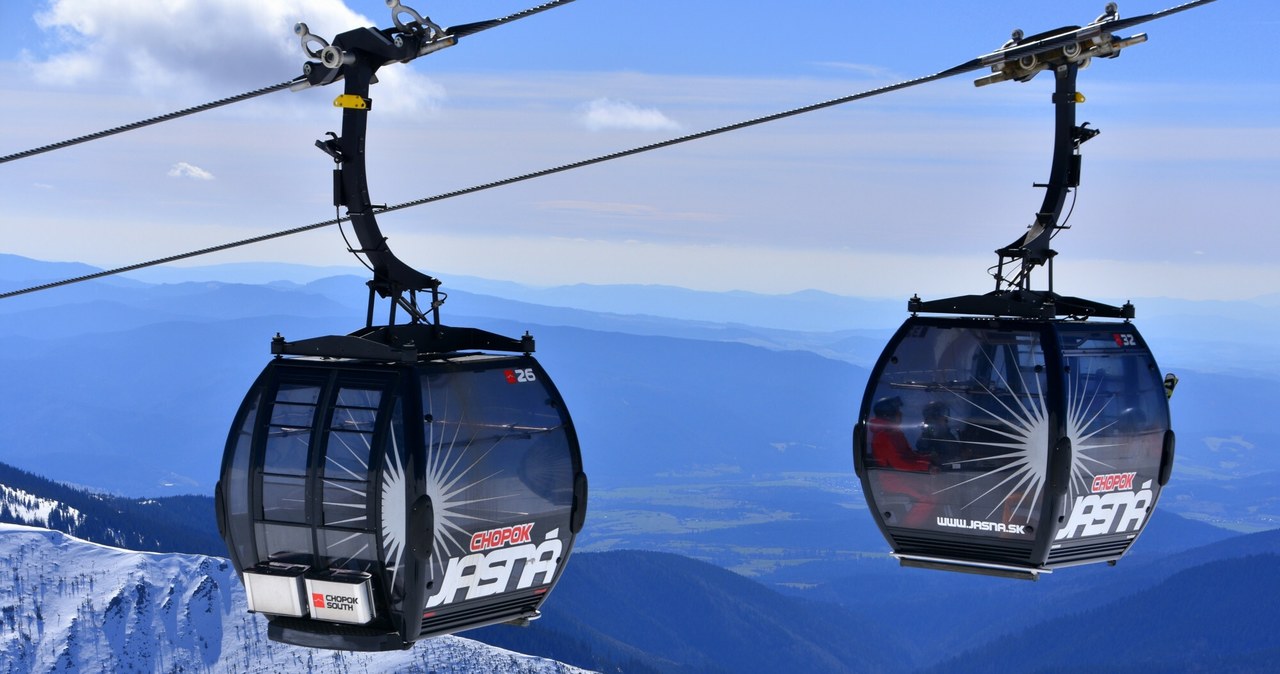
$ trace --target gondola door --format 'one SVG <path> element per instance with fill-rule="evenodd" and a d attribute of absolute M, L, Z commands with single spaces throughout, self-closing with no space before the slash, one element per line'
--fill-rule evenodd
<path fill-rule="evenodd" d="M 1060 566 L 1099 560 L 1114 560 L 1124 554 L 1143 529 L 1172 470 L 1175 444 L 1163 378 L 1152 354 L 1136 328 L 1130 323 L 1062 323 L 1054 324 L 1061 346 L 1065 412 L 1064 431 L 1070 454 L 1062 469 L 1065 479 L 1060 482 L 1054 537 L 1048 544 L 1047 566 Z"/>
<path fill-rule="evenodd" d="M 1014 329 L 984 321 L 912 318 L 897 332 L 872 375 L 855 434 L 855 464 L 877 521 L 895 553 L 917 561 L 952 559 L 961 554 L 975 568 L 1002 569 L 1016 575 L 1035 565 L 1033 555 L 1044 504 L 1043 492 L 1049 476 L 1048 456 L 1058 418 L 1049 393 L 1054 384 L 1045 365 L 1044 339 L 1039 329 Z"/>
<path fill-rule="evenodd" d="M 420 489 L 433 503 L 433 553 L 421 629 L 424 637 L 492 623 L 532 619 L 561 574 L 586 511 L 586 485 L 576 435 L 566 408 L 545 370 L 530 356 L 473 355 L 426 363 L 420 369 L 419 388 L 422 404 L 421 430 L 425 453 Z"/>
<path fill-rule="evenodd" d="M 406 493 L 393 494 L 382 477 L 387 465 L 403 465 L 413 460 L 406 452 L 400 383 L 404 377 L 393 368 L 323 368 L 314 363 L 277 360 L 268 366 L 246 399 L 226 457 L 218 493 L 224 533 L 238 570 L 242 572 L 251 609 L 269 615 L 271 638 L 303 645 L 369 650 L 397 647 L 417 636 L 416 620 L 407 626 L 399 618 L 406 598 L 404 557 L 383 554 L 389 538 L 405 541 L 404 533 L 390 534 L 389 523 L 404 526 Z M 341 635 L 332 625 L 348 625 Z"/>

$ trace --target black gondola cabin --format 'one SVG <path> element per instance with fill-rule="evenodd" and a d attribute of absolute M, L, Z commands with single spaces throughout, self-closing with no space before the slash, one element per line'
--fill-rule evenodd
<path fill-rule="evenodd" d="M 1119 559 L 1142 531 L 1172 468 L 1174 442 L 1163 379 L 1143 339 L 1131 323 L 928 317 L 912 317 L 901 327 L 880 358 L 870 378 L 855 431 L 855 463 L 868 503 L 884 536 L 903 564 L 1029 578 L 1057 567 Z"/>
<path fill-rule="evenodd" d="M 1175 448 L 1167 400 L 1178 378 L 1162 376 L 1145 341 L 1132 324 L 1133 305 L 1114 306 L 1054 292 L 1052 239 L 1066 227 L 1063 215 L 1067 197 L 1080 182 L 1082 145 L 1100 132 L 1076 121 L 1076 107 L 1086 99 L 1076 90 L 1077 73 L 1094 56 L 1111 57 L 1144 39 L 1114 37 L 1108 29 L 1151 19 L 1154 15 L 1118 23 L 1114 6 L 1083 29 L 1073 26 L 1026 37 L 1018 30 L 1001 49 L 979 60 L 992 66 L 993 74 L 975 81 L 979 86 L 1007 80 L 1028 81 L 1043 70 L 1054 76 L 1054 147 L 1045 196 L 1032 225 L 1009 245 L 996 250 L 998 261 L 990 270 L 997 285 L 991 293 L 925 301 L 915 296 L 907 303 L 911 315 L 884 350 L 869 379 L 854 431 L 854 465 L 870 508 L 883 535 L 903 565 L 1034 579 L 1042 572 L 1071 565 L 1118 561 L 1142 532 L 1171 473 Z M 1032 273 L 1046 265 L 1048 289 L 1032 289 Z"/>
<path fill-rule="evenodd" d="M 247 394 L 230 431 L 216 494 L 219 527 L 244 586 L 250 610 L 268 615 L 270 639 L 310 647 L 367 651 L 406 648 L 422 638 L 491 624 L 532 620 L 560 576 L 586 514 L 587 485 L 576 434 L 562 397 L 532 354 L 533 338 L 511 339 L 474 328 L 454 328 L 440 324 L 441 281 L 410 267 L 392 253 L 377 223 L 367 184 L 365 156 L 370 87 L 380 66 L 407 62 L 456 43 L 458 38 L 557 6 L 552 3 L 498 19 L 443 30 L 400 2 L 391 2 L 394 29 L 359 28 L 336 35 L 331 44 L 300 23 L 294 28 L 309 59 L 295 88 L 343 82 L 343 94 L 333 101 L 342 111 L 342 132 L 315 144 L 336 163 L 331 184 L 335 206 L 344 206 L 371 272 L 365 327 L 349 335 L 272 342 L 273 359 Z M 390 300 L 387 324 L 373 325 L 377 297 Z M 418 305 L 419 293 L 429 293 L 429 305 Z M 406 312 L 410 323 L 397 323 L 397 312 Z"/>
<path fill-rule="evenodd" d="M 247 395 L 229 436 L 217 493 L 220 526 L 234 564 L 244 581 L 250 609 L 268 615 L 270 638 L 300 645 L 348 650 L 401 649 L 422 638 L 488 624 L 532 619 L 559 577 L 585 516 L 586 483 L 575 433 L 564 403 L 545 371 L 530 355 L 453 354 L 407 363 L 383 363 L 353 359 L 279 358 L 270 362 Z"/>

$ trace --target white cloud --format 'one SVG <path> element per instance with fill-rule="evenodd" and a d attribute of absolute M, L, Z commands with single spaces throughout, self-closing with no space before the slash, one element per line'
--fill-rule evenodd
<path fill-rule="evenodd" d="M 214 175 L 204 169 L 186 162 L 178 162 L 169 169 L 167 175 L 172 177 L 198 179 L 199 180 L 214 180 Z"/>
<path fill-rule="evenodd" d="M 281 83 L 300 75 L 307 58 L 294 31 L 295 23 L 306 22 L 311 33 L 329 40 L 342 31 L 377 23 L 348 9 L 342 0 L 203 0 L 196 2 L 137 2 L 133 0 L 51 0 L 46 10 L 37 14 L 36 21 L 55 45 L 55 53 L 43 59 L 27 55 L 36 82 L 55 86 L 118 91 L 122 88 L 154 98 L 173 98 L 189 102 L 191 98 L 229 95 Z M 381 110 L 432 109 L 442 93 L 440 87 L 397 67 L 378 73 L 382 84 L 377 90 Z"/>
<path fill-rule="evenodd" d="M 592 101 L 586 105 L 581 115 L 581 120 L 589 130 L 623 129 L 634 130 L 676 130 L 680 128 L 679 124 L 655 108 L 640 108 L 629 102 L 600 98 Z"/>
<path fill-rule="evenodd" d="M 102 79 L 113 82 L 124 80 L 148 90 L 175 84 L 197 73 L 211 79 L 235 79 L 254 71 L 278 71 L 287 77 L 271 77 L 272 83 L 294 76 L 303 59 L 291 26 L 309 13 L 333 15 L 346 9 L 336 0 L 299 0 L 263 3 L 252 0 L 222 0 L 194 3 L 187 2 L 139 3 L 126 0 L 52 0 L 47 10 L 35 16 L 38 25 L 61 41 L 64 51 L 34 65 L 43 80 L 67 85 L 87 83 Z M 348 12 L 349 22 L 356 18 Z"/>

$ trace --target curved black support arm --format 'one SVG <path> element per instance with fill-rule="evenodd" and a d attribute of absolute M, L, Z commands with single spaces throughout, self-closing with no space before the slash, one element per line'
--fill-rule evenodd
<path fill-rule="evenodd" d="M 338 72 L 344 81 L 344 95 L 334 103 L 343 107 L 341 136 L 318 144 L 338 161 L 334 184 L 336 204 L 346 207 L 363 254 L 367 257 L 375 273 L 370 287 L 383 297 L 390 297 L 399 302 L 404 292 L 436 291 L 440 284 L 439 280 L 415 270 L 392 253 L 377 223 L 368 188 L 365 153 L 368 116 L 372 105 L 369 94 L 377 69 L 386 63 L 412 58 L 418 47 L 401 35 L 392 36 L 382 31 L 366 28 L 339 34 L 332 45 L 342 54 Z"/>
<path fill-rule="evenodd" d="M 1080 181 L 1080 145 L 1097 134 L 1098 130 L 1076 125 L 1076 105 L 1084 99 L 1075 91 L 1079 64 L 1068 61 L 1053 67 L 1056 83 L 1053 98 L 1055 109 L 1055 140 L 1048 183 L 1036 186 L 1046 188 L 1044 199 L 1034 222 L 1025 234 L 1007 246 L 995 251 L 999 257 L 995 273 L 996 287 L 994 292 L 984 295 L 968 295 L 929 301 L 912 298 L 907 309 L 913 313 L 940 313 L 1053 319 L 1058 316 L 1132 318 L 1135 314 L 1131 304 L 1117 307 L 1076 297 L 1061 296 L 1054 292 L 1052 261 L 1056 253 L 1050 246 L 1053 235 L 1065 226 L 1061 221 L 1067 197 Z M 1030 279 L 1033 269 L 1047 263 L 1049 280 L 1047 291 L 1031 289 Z M 1006 277 L 1006 267 L 1015 266 Z"/>
<path fill-rule="evenodd" d="M 315 143 L 339 164 L 334 173 L 334 205 L 346 207 L 360 246 L 356 252 L 366 256 L 373 271 L 367 327 L 372 327 L 374 294 L 392 299 L 389 324 L 394 324 L 396 307 L 404 308 L 415 324 L 428 318 L 418 307 L 416 294 L 420 291 L 431 291 L 431 322 L 439 326 L 440 281 L 409 266 L 392 253 L 376 221 L 375 210 L 368 193 L 365 153 L 368 114 L 372 106 L 369 91 L 379 67 L 396 62 L 408 62 L 438 50 L 455 45 L 460 36 L 470 35 L 566 4 L 574 0 L 555 0 L 502 18 L 443 29 L 397 0 L 387 0 L 395 26 L 387 29 L 361 28 L 338 34 L 331 43 L 310 33 L 305 23 L 294 26 L 305 53 L 314 60 L 304 64 L 304 76 L 291 88 L 298 90 L 344 80 L 344 94 L 335 100 L 335 105 L 343 108 L 342 134 Z"/>
<path fill-rule="evenodd" d="M 1076 108 L 1079 98 L 1076 88 L 1078 64 L 1068 62 L 1055 71 L 1055 90 L 1053 97 L 1055 108 L 1055 137 L 1050 174 L 1043 202 L 1034 222 L 1025 234 L 1007 246 L 997 250 L 1002 268 L 1006 260 L 1020 260 L 1021 267 L 1010 285 L 1024 289 L 1028 289 L 1031 270 L 1049 261 L 1056 253 L 1050 249 L 1050 242 L 1057 229 L 1061 228 L 1060 220 L 1067 196 L 1079 183 L 1080 157 L 1078 150 L 1083 136 L 1092 137 L 1097 131 L 1076 128 Z"/>
<path fill-rule="evenodd" d="M 1097 135 L 1098 130 L 1076 125 L 1076 104 L 1084 100 L 1076 91 L 1077 71 L 1096 58 L 1116 58 L 1123 49 L 1146 41 L 1145 33 L 1121 38 L 1113 32 L 1209 3 L 1215 0 L 1193 0 L 1167 10 L 1121 20 L 1115 3 L 1108 3 L 1103 14 L 1084 27 L 1068 26 L 1027 37 L 1018 29 L 1001 48 L 955 68 L 959 72 L 967 72 L 973 66 L 991 66 L 992 73 L 975 81 L 975 85 L 982 86 L 1005 81 L 1027 82 L 1043 71 L 1055 74 L 1055 139 L 1050 175 L 1044 199 L 1035 220 L 1026 233 L 1004 248 L 995 251 L 999 257 L 994 270 L 995 290 L 984 295 L 967 295 L 929 301 L 914 297 L 907 303 L 909 312 L 1018 317 L 1044 320 L 1064 316 L 1079 318 L 1098 317 L 1133 319 L 1134 307 L 1128 303 L 1117 307 L 1080 298 L 1059 295 L 1054 291 L 1051 240 L 1057 231 L 1067 226 L 1061 221 L 1068 194 L 1080 184 L 1080 145 Z M 1032 290 L 1029 278 L 1035 267 L 1048 264 L 1048 290 Z"/>

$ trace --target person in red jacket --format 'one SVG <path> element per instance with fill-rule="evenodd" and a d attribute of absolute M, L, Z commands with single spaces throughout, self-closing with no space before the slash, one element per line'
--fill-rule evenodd
<path fill-rule="evenodd" d="M 893 470 L 881 472 L 880 483 L 886 490 L 904 495 L 914 502 L 899 525 L 916 528 L 928 521 L 931 512 L 930 493 L 921 487 L 920 481 L 912 476 L 900 475 L 892 471 L 928 473 L 933 470 L 932 464 L 928 459 L 914 451 L 901 428 L 903 402 L 900 397 L 894 396 L 876 401 L 872 408 L 873 417 L 868 424 L 872 457 L 879 466 Z"/>

